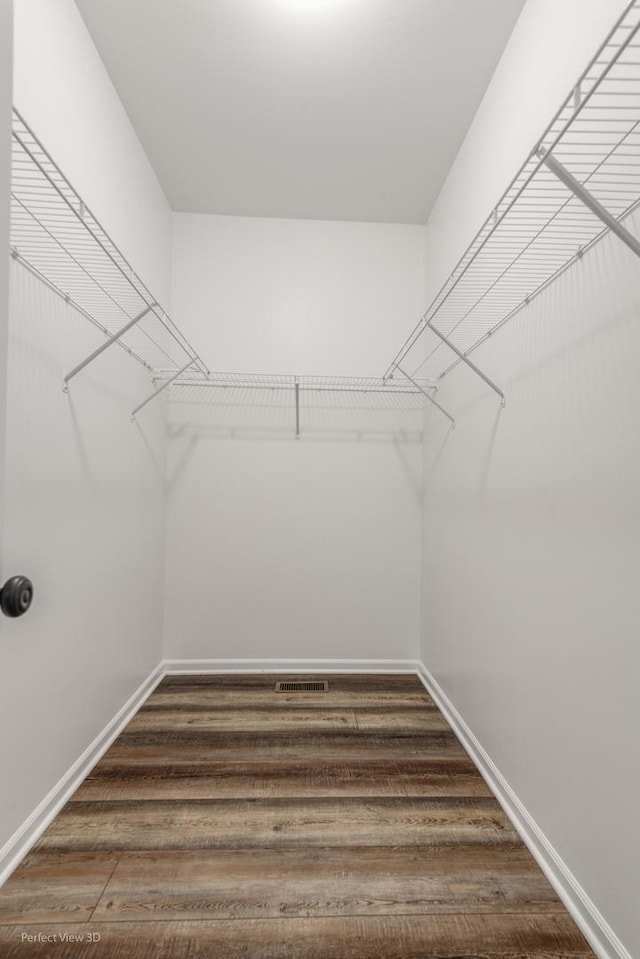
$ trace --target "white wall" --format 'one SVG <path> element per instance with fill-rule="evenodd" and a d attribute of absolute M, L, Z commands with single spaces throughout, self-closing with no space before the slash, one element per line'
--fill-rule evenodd
<path fill-rule="evenodd" d="M 78 378 L 67 396 L 61 390 L 62 377 L 79 358 L 90 353 L 103 340 L 99 333 L 18 263 L 12 264 L 4 547 L 6 570 L 27 574 L 34 582 L 35 594 L 32 610 L 19 620 L 2 620 L 3 667 L 0 679 L 0 697 L 6 722 L 1 741 L 3 785 L 0 801 L 2 840 L 9 838 L 161 659 L 163 560 L 163 479 L 165 426 L 161 409 L 149 414 L 140 429 L 130 423 L 130 410 L 149 389 L 148 376 L 116 347 Z"/>
<path fill-rule="evenodd" d="M 507 405 L 500 415 L 497 398 L 466 369 L 457 369 L 444 381 L 439 399 L 457 415 L 457 430 L 447 436 L 440 419 L 427 410 L 423 590 L 423 660 L 566 864 L 633 956 L 640 954 L 637 895 L 640 884 L 640 843 L 635 799 L 640 783 L 636 752 L 640 714 L 636 687 L 639 674 L 637 584 L 640 576 L 639 431 L 640 277 L 637 260 L 616 238 L 608 237 L 473 355 L 475 360 L 506 391 Z M 445 276 L 596 48 L 624 3 L 530 0 L 428 226 L 432 284 Z M 631 229 L 640 234 L 638 215 Z"/>
<path fill-rule="evenodd" d="M 0 0 L 0 237 L 6 250 L 9 240 L 9 195 L 10 173 L 10 115 L 12 92 L 12 0 Z M 2 525 L 4 494 L 4 458 L 7 356 L 8 330 L 8 261 L 6 257 L 0 261 L 0 530 Z M 2 571 L 2 560 L 3 556 L 2 539 L 0 535 L 0 575 Z"/>
<path fill-rule="evenodd" d="M 11 267 L 11 294 L 4 548 L 4 570 L 30 575 L 36 587 L 31 611 L 19 620 L 3 619 L 0 695 L 3 716 L 0 751 L 3 784 L 0 793 L 0 846 L 8 840 L 161 659 L 163 566 L 165 417 L 161 403 L 147 409 L 138 426 L 130 423 L 130 410 L 151 389 L 148 373 L 115 346 L 73 381 L 69 395 L 62 394 L 62 375 L 103 341 L 103 335 L 36 279 L 17 261 Z M 15 28 L 15 99 L 54 157 L 86 193 L 96 215 L 111 227 L 114 238 L 132 257 L 147 244 L 142 274 L 157 279 L 168 293 L 170 225 L 166 203 L 71 0 L 17 0 Z"/>
<path fill-rule="evenodd" d="M 174 214 L 173 310 L 188 337 L 197 342 L 211 369 L 249 372 L 360 376 L 381 376 L 408 329 L 417 321 L 424 306 L 424 228 L 420 226 Z"/>
<path fill-rule="evenodd" d="M 302 394 L 301 440 L 295 441 L 292 393 L 179 391 L 171 410 L 168 480 L 166 655 L 171 658 L 416 658 L 418 644 L 419 616 L 421 405 L 415 398 Z M 381 375 L 404 329 L 419 313 L 425 297 L 423 229 L 407 226 L 266 220 L 177 215 L 174 222 L 174 311 L 213 369 L 336 375 Z"/>

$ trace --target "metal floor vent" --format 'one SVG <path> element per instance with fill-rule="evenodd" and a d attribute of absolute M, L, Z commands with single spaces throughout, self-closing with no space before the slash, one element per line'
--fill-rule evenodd
<path fill-rule="evenodd" d="M 328 681 L 283 681 L 275 683 L 275 692 L 328 692 Z"/>

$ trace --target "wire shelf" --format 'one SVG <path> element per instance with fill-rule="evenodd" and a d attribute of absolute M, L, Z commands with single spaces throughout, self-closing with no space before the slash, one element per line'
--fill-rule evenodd
<path fill-rule="evenodd" d="M 472 353 L 609 231 L 602 221 L 548 166 L 545 158 L 553 157 L 588 193 L 620 223 L 640 204 L 640 0 L 632 0 L 493 211 L 384 374 L 385 382 L 399 375 L 395 368 L 413 369 L 412 375 L 440 379 L 462 361 L 429 329 L 432 322 L 465 357 Z M 410 355 L 419 341 L 423 347 L 420 358 L 410 363 Z"/>
<path fill-rule="evenodd" d="M 183 438 L 186 431 L 204 432 L 216 436 L 257 436 L 266 434 L 291 437 L 343 437 L 394 440 L 401 443 L 420 442 L 422 435 L 422 411 L 427 391 L 435 391 L 436 385 L 429 381 L 383 383 L 382 378 L 374 378 L 225 373 L 211 373 L 207 380 L 184 376 L 173 381 L 169 410 L 170 428 Z"/>
<path fill-rule="evenodd" d="M 12 130 L 11 254 L 38 276 L 108 336 L 113 336 L 128 322 L 148 308 L 148 312 L 141 321 L 115 341 L 149 370 L 154 372 L 161 369 L 180 370 L 190 362 L 199 373 L 206 376 L 207 369 L 194 349 L 158 303 L 58 167 L 18 111 L 14 109 Z"/>
<path fill-rule="evenodd" d="M 179 388 L 249 389 L 279 391 L 295 391 L 297 385 L 299 391 L 312 392 L 346 392 L 366 394 L 407 394 L 422 395 L 424 391 L 436 389 L 437 384 L 433 380 L 424 378 L 416 379 L 415 386 L 407 381 L 401 382 L 399 378 L 385 382 L 382 378 L 376 378 L 282 375 L 218 372 L 211 372 L 205 379 L 188 371 L 184 375 L 175 380 L 172 385 L 174 391 Z M 171 376 L 171 371 L 161 371 L 162 376 Z"/>

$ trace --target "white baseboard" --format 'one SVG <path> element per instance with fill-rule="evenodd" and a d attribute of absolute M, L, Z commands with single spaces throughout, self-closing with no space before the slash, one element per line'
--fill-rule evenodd
<path fill-rule="evenodd" d="M 418 676 L 469 754 L 505 812 L 543 871 L 570 914 L 596 954 L 601 959 L 632 959 L 631 955 L 607 922 L 534 820 L 467 724 L 424 664 L 420 663 L 417 670 Z"/>
<path fill-rule="evenodd" d="M 163 661 L 164 670 L 167 675 L 231 673 L 347 673 L 416 673 L 419 665 L 415 660 L 393 660 L 375 659 L 368 660 L 346 659 L 342 660 L 304 659 L 297 660 L 281 659 L 240 659 L 236 660 L 221 659 L 194 660 L 190 659 L 173 659 Z"/>
<path fill-rule="evenodd" d="M 164 676 L 164 670 L 162 662 L 149 675 L 53 788 L 26 820 L 0 850 L 0 886 L 4 883 L 70 797 L 89 773 Z"/>

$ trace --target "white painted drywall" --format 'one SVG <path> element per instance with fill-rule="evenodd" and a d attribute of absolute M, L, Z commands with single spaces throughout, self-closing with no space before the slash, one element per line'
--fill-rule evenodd
<path fill-rule="evenodd" d="M 10 114 L 12 95 L 12 0 L 0 0 L 0 238 L 6 250 L 9 240 L 10 148 Z M 4 493 L 4 457 L 5 433 L 7 354 L 8 332 L 8 261 L 6 257 L 0 261 L 0 531 L 2 527 Z M 0 534 L 0 575 L 2 574 L 3 546 Z"/>
<path fill-rule="evenodd" d="M 373 409 L 367 398 L 352 398 L 340 393 L 323 394 L 321 405 L 310 410 L 303 396 L 301 440 L 295 441 L 292 393 L 263 394 L 255 390 L 230 390 L 217 396 L 173 406 L 169 446 L 166 620 L 166 653 L 167 658 L 232 659 L 416 659 L 419 631 L 420 489 L 421 411 L 412 398 L 412 409 L 403 409 L 396 399 L 390 412 Z"/>
<path fill-rule="evenodd" d="M 173 309 L 187 335 L 196 341 L 211 370 L 324 375 L 380 376 L 410 327 L 417 321 L 424 306 L 424 227 L 402 225 L 173 214 Z"/>
<path fill-rule="evenodd" d="M 640 273 L 637 260 L 618 240 L 608 237 L 473 355 L 475 361 L 506 390 L 507 407 L 499 414 L 497 398 L 466 369 L 458 369 L 444 381 L 439 399 L 457 415 L 457 430 L 447 435 L 440 419 L 427 413 L 426 432 L 422 658 L 560 856 L 632 955 L 640 954 L 637 895 L 640 884 L 640 840 L 635 799 L 640 783 L 637 755 L 640 612 L 636 601 L 640 567 L 639 449 Z M 501 193 L 527 147 L 535 141 L 624 3 L 529 1 L 428 228 L 431 280 L 443 279 Z M 637 214 L 631 228 L 640 234 Z"/>
<path fill-rule="evenodd" d="M 0 679 L 2 710 L 7 719 L 0 738 L 3 787 L 0 799 L 1 839 L 7 840 L 119 709 L 161 658 L 163 565 L 163 480 L 165 425 L 162 410 L 150 411 L 140 427 L 130 423 L 130 409 L 149 389 L 148 377 L 120 348 L 108 351 L 74 383 L 68 396 L 61 391 L 63 373 L 102 341 L 101 334 L 16 262 L 12 266 L 4 545 L 5 565 L 32 578 L 35 588 L 33 607 L 24 618 L 2 622 L 3 669 Z"/>
<path fill-rule="evenodd" d="M 178 391 L 171 407 L 168 483 L 166 655 L 170 658 L 416 658 L 419 626 L 421 404 L 411 397 L 385 399 L 340 393 L 302 395 L 301 439 L 296 442 L 293 394 L 230 390 L 210 391 Z M 414 321 L 425 299 L 423 229 L 418 227 L 177 215 L 174 236 L 174 307 L 188 336 L 197 342 L 213 369 L 332 375 L 381 375 L 408 324 Z"/>
<path fill-rule="evenodd" d="M 130 410 L 150 390 L 149 374 L 115 346 L 75 379 L 68 396 L 62 393 L 62 376 L 101 342 L 104 336 L 16 262 L 11 263 L 11 293 L 4 547 L 4 568 L 30 575 L 36 587 L 33 608 L 22 619 L 2 622 L 0 769 L 0 846 L 9 839 L 161 659 L 163 552 L 165 417 L 161 403 L 147 409 L 137 425 L 130 423 Z M 17 0 L 15 28 L 16 98 L 62 168 L 73 167 L 70 176 L 90 192 L 94 213 L 112 227 L 115 239 L 128 253 L 147 243 L 144 273 L 159 278 L 168 292 L 170 235 L 166 204 L 149 167 L 71 0 Z"/>

